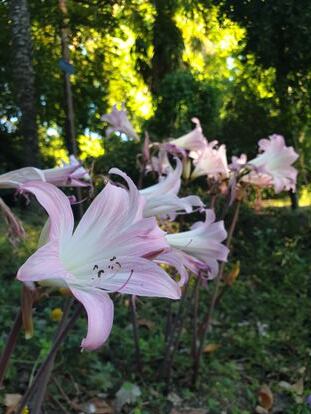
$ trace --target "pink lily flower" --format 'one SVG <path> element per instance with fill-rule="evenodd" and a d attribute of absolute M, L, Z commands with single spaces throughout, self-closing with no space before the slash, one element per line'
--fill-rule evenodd
<path fill-rule="evenodd" d="M 241 181 L 261 188 L 269 188 L 273 186 L 273 180 L 271 176 L 267 174 L 261 173 L 254 170 L 252 171 L 251 171 L 246 175 L 241 178 Z"/>
<path fill-rule="evenodd" d="M 276 194 L 284 190 L 291 190 L 295 191 L 296 187 L 297 171 L 292 165 L 298 159 L 298 154 L 294 151 L 293 147 L 287 147 L 284 140 L 284 137 L 280 135 L 275 134 L 266 139 L 261 139 L 258 144 L 261 153 L 255 158 L 248 163 L 255 168 L 256 172 L 271 176 Z"/>
<path fill-rule="evenodd" d="M 206 218 L 204 222 L 198 222 L 193 225 L 190 231 L 173 234 L 167 234 L 166 239 L 171 247 L 173 249 L 178 251 L 182 258 L 183 264 L 192 271 L 197 274 L 203 270 L 204 268 L 209 270 L 209 278 L 217 277 L 219 266 L 217 261 L 227 261 L 229 250 L 222 242 L 226 239 L 227 233 L 224 227 L 224 222 L 222 221 L 215 222 L 215 214 L 213 210 L 206 210 Z"/>
<path fill-rule="evenodd" d="M 232 156 L 231 159 L 232 161 L 230 165 L 229 163 L 229 169 L 234 172 L 239 172 L 242 168 L 246 166 L 247 161 L 247 157 L 246 154 L 241 154 L 240 157 Z"/>
<path fill-rule="evenodd" d="M 164 174 L 169 174 L 173 169 L 168 158 L 168 154 L 166 150 L 160 146 L 159 152 L 157 157 L 153 156 L 151 157 L 149 162 L 146 167 L 146 171 L 149 172 L 156 172 L 160 176 Z"/>
<path fill-rule="evenodd" d="M 195 196 L 189 196 L 181 198 L 177 195 L 180 189 L 181 184 L 182 164 L 180 160 L 176 158 L 176 168 L 165 177 L 158 183 L 141 190 L 140 189 L 140 194 L 145 198 L 146 202 L 144 209 L 144 217 L 150 217 L 155 216 L 173 219 L 183 211 L 190 214 L 193 210 L 193 207 L 203 207 L 203 204 L 199 197 Z"/>
<path fill-rule="evenodd" d="M 110 136 L 113 133 L 117 131 L 126 134 L 130 138 L 135 138 L 133 139 L 140 140 L 127 116 L 127 112 L 126 112 L 124 103 L 122 103 L 122 109 L 118 110 L 116 105 L 113 106 L 111 113 L 106 114 L 101 117 L 102 120 L 107 122 L 111 125 L 106 130 L 106 136 Z"/>
<path fill-rule="evenodd" d="M 206 147 L 199 157 L 194 162 L 195 168 L 192 174 L 192 179 L 196 178 L 203 175 L 207 175 L 209 177 L 218 178 L 221 176 L 228 177 L 229 171 L 227 160 L 226 151 L 225 145 L 221 145 L 219 148 L 215 148 L 217 141 L 211 141 Z"/>
<path fill-rule="evenodd" d="M 33 167 L 26 167 L 0 175 L 0 188 L 18 188 L 23 184 L 29 181 L 35 181 L 50 182 L 57 186 L 89 186 L 89 182 L 90 178 L 87 172 L 75 158 L 72 154 L 70 157 L 70 164 L 59 167 L 43 170 Z"/>
<path fill-rule="evenodd" d="M 67 186 L 71 186 L 80 187 L 90 186 L 90 182 L 91 178 L 86 170 L 81 164 L 74 156 L 75 155 L 70 155 L 70 160 L 69 164 L 65 164 L 61 167 L 42 170 L 46 181 L 59 187 Z"/>
<path fill-rule="evenodd" d="M 203 134 L 202 128 L 200 122 L 198 118 L 192 118 L 192 122 L 196 125 L 194 129 L 188 133 L 178 138 L 174 139 L 169 142 L 169 145 L 172 145 L 178 148 L 181 148 L 189 151 L 189 157 L 196 159 L 204 151 L 207 145 L 207 141 Z"/>
<path fill-rule="evenodd" d="M 4 189 L 17 188 L 22 184 L 28 181 L 46 181 L 43 171 L 39 169 L 32 167 L 25 167 L 20 169 L 11 171 L 0 175 L 0 189 Z"/>
<path fill-rule="evenodd" d="M 209 273 L 211 270 L 207 264 L 196 258 L 178 249 L 172 248 L 168 250 L 160 253 L 154 260 L 159 263 L 168 265 L 176 269 L 180 277 L 178 283 L 180 287 L 184 286 L 187 282 L 189 277 L 188 270 L 192 272 L 196 275 L 201 277 L 206 274 L 208 274 L 208 278 L 214 278 Z"/>
<path fill-rule="evenodd" d="M 160 252 L 168 248 L 163 232 L 157 225 L 155 218 L 143 218 L 144 199 L 128 176 L 115 168 L 109 172 L 122 176 L 127 182 L 129 191 L 108 183 L 94 200 L 74 231 L 74 220 L 69 201 L 65 194 L 51 184 L 34 181 L 23 185 L 22 189 L 33 194 L 49 215 L 49 225 L 44 227 L 47 232 L 46 242 L 19 268 L 17 279 L 23 282 L 37 282 L 51 286 L 62 286 L 68 288 L 85 309 L 88 317 L 88 329 L 86 338 L 82 342 L 81 347 L 91 350 L 99 348 L 107 339 L 111 331 L 113 320 L 113 303 L 108 294 L 116 292 L 155 297 L 164 297 L 178 300 L 181 294 L 179 286 L 167 273 L 151 260 Z"/>

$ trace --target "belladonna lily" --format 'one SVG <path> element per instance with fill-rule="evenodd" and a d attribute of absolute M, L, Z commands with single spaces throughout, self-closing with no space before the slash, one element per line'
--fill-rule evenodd
<path fill-rule="evenodd" d="M 167 273 L 151 260 L 159 252 L 169 248 L 164 235 L 157 225 L 155 218 L 143 218 L 144 200 L 131 180 L 123 173 L 115 168 L 109 172 L 121 175 L 128 183 L 129 191 L 108 183 L 94 200 L 74 231 L 74 219 L 68 198 L 52 184 L 38 182 L 33 182 L 23 185 L 23 190 L 34 194 L 49 216 L 49 223 L 46 243 L 35 252 L 19 269 L 17 277 L 22 282 L 38 282 L 46 285 L 67 287 L 86 310 L 88 318 L 88 333 L 80 346 L 92 350 L 101 346 L 109 336 L 113 321 L 113 303 L 108 294 L 114 292 L 176 299 L 180 298 L 180 290 L 177 284 Z"/>
<path fill-rule="evenodd" d="M 157 157 L 153 156 L 150 158 L 149 162 L 146 166 L 146 172 L 156 172 L 160 177 L 164 174 L 168 174 L 173 170 L 169 160 L 167 151 L 162 147 L 160 146 L 159 152 Z"/>
<path fill-rule="evenodd" d="M 176 251 L 180 258 L 183 265 L 193 272 L 197 274 L 207 269 L 209 278 L 213 278 L 217 275 L 219 266 L 217 261 L 227 261 L 229 250 L 222 242 L 226 239 L 227 235 L 223 221 L 215 222 L 215 214 L 213 210 L 206 210 L 206 218 L 204 222 L 198 222 L 193 225 L 190 231 L 166 235 L 166 239 L 173 250 L 173 257 Z"/>
<path fill-rule="evenodd" d="M 23 184 L 29 181 L 35 181 L 50 182 L 57 186 L 88 186 L 90 178 L 87 172 L 75 158 L 74 156 L 70 156 L 70 164 L 59 167 L 43 170 L 33 167 L 26 167 L 0 175 L 0 188 L 18 188 Z"/>
<path fill-rule="evenodd" d="M 221 145 L 216 149 L 217 141 L 213 141 L 208 144 L 204 150 L 196 160 L 194 160 L 195 168 L 192 174 L 192 178 L 196 178 L 200 176 L 205 175 L 209 177 L 217 178 L 221 176 L 227 177 L 229 172 L 226 154 L 226 149 L 225 145 Z"/>
<path fill-rule="evenodd" d="M 193 130 L 186 134 L 169 142 L 169 145 L 173 146 L 187 150 L 191 154 L 189 154 L 191 158 L 196 158 L 203 152 L 207 145 L 207 141 L 203 134 L 200 122 L 198 118 L 192 118 L 192 122 L 195 124 L 195 128 Z"/>
<path fill-rule="evenodd" d="M 46 181 L 55 185 L 59 187 L 65 186 L 69 186 L 82 187 L 89 186 L 91 178 L 86 170 L 76 158 L 72 155 L 70 155 L 69 160 L 69 164 L 65 164 L 61 167 L 43 170 L 44 176 Z"/>
<path fill-rule="evenodd" d="M 291 165 L 298 159 L 298 154 L 294 151 L 293 147 L 287 147 L 283 136 L 274 134 L 267 139 L 261 139 L 258 144 L 261 152 L 258 156 L 249 162 L 250 165 L 255 168 L 256 172 L 263 174 L 266 174 L 271 177 L 276 193 L 278 193 L 284 190 L 291 190 L 295 191 L 297 175 L 297 170 Z"/>
<path fill-rule="evenodd" d="M 118 131 L 125 134 L 130 138 L 134 138 L 134 139 L 138 140 L 139 138 L 127 116 L 127 111 L 126 113 L 124 102 L 122 105 L 122 109 L 120 111 L 115 104 L 113 107 L 111 113 L 103 115 L 101 118 L 104 121 L 108 122 L 110 125 L 106 131 L 106 135 L 109 136 L 114 132 Z"/>
<path fill-rule="evenodd" d="M 176 158 L 176 168 L 158 183 L 142 190 L 140 190 L 140 194 L 145 198 L 146 202 L 143 213 L 145 217 L 150 217 L 154 216 L 163 217 L 169 217 L 173 219 L 176 215 L 182 211 L 189 213 L 193 211 L 193 207 L 203 207 L 203 204 L 199 197 L 195 196 L 189 196 L 181 198 L 177 195 L 180 189 L 181 184 L 182 164 L 180 160 Z"/>

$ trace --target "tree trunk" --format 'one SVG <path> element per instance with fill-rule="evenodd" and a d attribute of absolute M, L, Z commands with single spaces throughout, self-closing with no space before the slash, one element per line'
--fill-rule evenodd
<path fill-rule="evenodd" d="M 78 155 L 78 151 L 76 139 L 75 128 L 74 108 L 73 103 L 73 97 L 70 79 L 70 74 L 63 70 L 64 82 L 64 96 L 65 102 L 64 104 L 66 117 L 65 128 L 65 143 L 69 153 L 70 154 Z M 62 56 L 65 62 L 70 63 L 69 38 L 69 20 L 67 7 L 66 0 L 59 0 L 59 9 L 61 13 L 62 17 L 61 38 L 62 52 Z"/>
<path fill-rule="evenodd" d="M 37 166 L 39 161 L 39 150 L 36 117 L 35 82 L 35 76 L 32 61 L 32 43 L 30 29 L 30 18 L 28 10 L 27 0 L 9 0 L 9 8 L 12 42 L 12 69 L 14 81 L 14 90 L 16 98 L 16 103 L 21 113 L 20 120 L 20 132 L 24 140 L 24 164 Z"/>
<path fill-rule="evenodd" d="M 184 44 L 182 34 L 174 21 L 174 17 L 177 2 L 165 0 L 154 0 L 155 12 L 156 10 L 153 32 L 153 40 L 154 52 L 152 60 L 151 77 L 151 91 L 155 96 L 159 93 L 159 89 L 161 82 L 166 75 L 176 70 L 181 66 L 182 58 L 182 53 L 184 48 Z"/>

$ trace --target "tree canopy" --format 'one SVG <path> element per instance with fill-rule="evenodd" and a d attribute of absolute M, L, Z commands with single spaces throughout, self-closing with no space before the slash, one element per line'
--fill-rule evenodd
<path fill-rule="evenodd" d="M 75 125 L 81 158 L 95 158 L 103 153 L 107 144 L 101 115 L 109 111 L 113 105 L 124 102 L 135 127 L 141 132 L 147 128 L 152 138 L 161 139 L 182 134 L 191 128 L 191 117 L 200 117 L 207 138 L 220 140 L 242 152 L 254 149 L 257 140 L 274 132 L 281 133 L 299 149 L 305 159 L 310 152 L 310 93 L 311 41 L 308 35 L 311 18 L 311 6 L 307 1 L 223 0 L 192 2 L 178 0 L 84 1 L 71 1 L 67 0 L 70 58 L 74 73 L 70 75 L 74 99 Z M 41 157 L 52 165 L 67 157 L 64 139 L 65 115 L 62 76 L 61 29 L 63 22 L 57 1 L 28 0 L 35 86 L 35 96 L 39 142 Z M 10 58 L 14 44 L 11 34 L 12 19 L 8 16 L 10 1 L 0 4 L 1 33 L 0 42 L 3 52 L 0 58 L 0 114 L 1 154 L 5 154 L 6 162 L 3 168 L 21 165 L 23 141 L 20 131 L 21 121 L 20 105 L 17 99 L 14 74 Z"/>

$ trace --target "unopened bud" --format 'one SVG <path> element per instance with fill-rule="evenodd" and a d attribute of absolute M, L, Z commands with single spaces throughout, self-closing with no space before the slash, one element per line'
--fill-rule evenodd
<path fill-rule="evenodd" d="M 186 181 L 187 180 L 190 178 L 191 172 L 191 160 L 188 158 L 183 160 L 183 177 Z"/>

